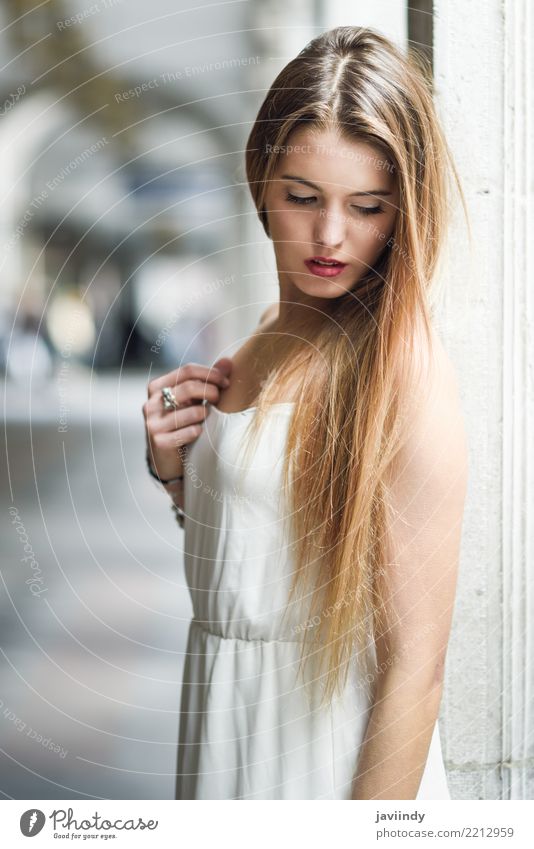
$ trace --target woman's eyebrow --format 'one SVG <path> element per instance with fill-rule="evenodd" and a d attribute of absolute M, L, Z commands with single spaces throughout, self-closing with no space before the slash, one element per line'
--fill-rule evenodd
<path fill-rule="evenodd" d="M 348 196 L 390 196 L 392 192 L 384 190 L 378 189 L 373 191 L 359 191 L 350 192 Z M 310 181 L 294 175 L 283 174 L 285 175 L 281 175 L 281 179 L 292 180 L 309 186 L 319 191 L 321 191 L 320 187 Z"/>

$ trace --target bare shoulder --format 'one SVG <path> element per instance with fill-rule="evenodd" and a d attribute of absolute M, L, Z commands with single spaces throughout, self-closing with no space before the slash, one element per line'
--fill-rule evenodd
<path fill-rule="evenodd" d="M 397 373 L 403 410 L 406 414 L 403 442 L 386 471 L 384 492 L 388 518 L 385 536 L 384 568 L 378 574 L 377 588 L 386 614 L 376 641 L 379 664 L 393 655 L 399 658 L 396 668 L 402 675 L 431 688 L 441 681 L 450 629 L 460 554 L 467 479 L 467 447 L 460 395 L 454 367 L 442 341 L 433 328 L 430 340 L 425 333 L 414 333 L 410 340 L 409 375 Z"/>
<path fill-rule="evenodd" d="M 439 334 L 435 328 L 431 326 L 431 344 L 429 348 L 424 341 L 420 341 L 422 361 L 428 367 L 423 370 L 423 384 L 422 388 L 429 399 L 435 399 L 440 406 L 440 412 L 448 411 L 453 418 L 462 418 L 460 390 L 456 369 L 452 360 Z"/>
<path fill-rule="evenodd" d="M 436 488 L 456 480 L 456 495 L 462 500 L 466 484 L 468 468 L 468 449 L 465 423 L 456 369 L 436 329 L 432 326 L 430 340 L 424 332 L 418 331 L 414 334 L 412 365 L 400 390 L 400 395 L 406 423 L 406 437 L 395 463 L 398 472 L 401 467 L 414 480 L 426 480 L 429 486 L 433 479 Z"/>
<path fill-rule="evenodd" d="M 227 399 L 231 407 L 241 409 L 254 403 L 260 390 L 262 381 L 265 376 L 265 371 L 268 367 L 269 358 L 265 356 L 265 346 L 262 342 L 268 335 L 267 330 L 277 317 L 278 313 L 278 302 L 265 309 L 260 317 L 258 325 L 233 354 L 231 358 L 232 362 L 232 369 L 231 386 L 222 393 L 221 398 Z"/>
<path fill-rule="evenodd" d="M 233 354 L 233 360 L 238 363 L 242 361 L 246 364 L 255 348 L 258 338 L 269 325 L 277 319 L 279 308 L 279 303 L 277 302 L 268 307 L 261 315 L 257 326 L 237 351 Z"/>
<path fill-rule="evenodd" d="M 407 377 L 411 390 L 417 386 L 422 390 L 417 395 L 422 395 L 423 388 L 429 391 L 441 384 L 443 389 L 453 391 L 458 389 L 456 373 L 452 360 L 439 333 L 434 324 L 430 324 L 428 334 L 420 320 L 416 325 L 410 340 L 410 349 L 407 353 L 410 367 Z"/>
<path fill-rule="evenodd" d="M 248 360 L 258 336 L 262 331 L 266 327 L 278 316 L 279 303 L 277 302 L 268 307 L 260 316 L 257 326 L 238 349 L 233 353 L 232 358 L 234 364 L 243 360 L 245 362 Z"/>
<path fill-rule="evenodd" d="M 461 404 L 458 379 L 456 369 L 440 335 L 432 323 L 427 334 L 421 324 L 417 326 L 410 340 L 410 346 L 406 360 L 408 367 L 404 373 L 397 372 L 396 378 L 403 381 L 399 386 L 401 394 L 415 412 L 419 408 L 428 408 L 430 402 L 438 402 L 444 405 L 449 405 L 459 412 Z"/>

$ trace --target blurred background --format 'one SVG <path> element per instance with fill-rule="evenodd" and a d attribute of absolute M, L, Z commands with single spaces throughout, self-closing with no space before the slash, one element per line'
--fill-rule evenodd
<path fill-rule="evenodd" d="M 183 653 L 191 609 L 182 569 L 182 537 L 165 496 L 145 472 L 142 407 L 148 380 L 190 361 L 208 364 L 238 348 L 279 293 L 272 249 L 257 219 L 245 180 L 244 145 L 262 99 L 279 70 L 316 34 L 341 24 L 375 26 L 408 50 L 415 45 L 433 61 L 436 31 L 441 38 L 440 81 L 453 98 L 463 83 L 450 87 L 448 35 L 456 26 L 444 19 L 446 3 L 336 0 L 230 0 L 190 3 L 176 0 L 5 0 L 0 7 L 0 363 L 5 420 L 2 459 L 2 560 L 0 594 L 0 796 L 9 799 L 173 798 Z M 451 719 L 446 762 L 459 795 L 499 793 L 500 757 L 492 752 L 489 771 L 480 752 L 464 751 L 454 736 L 456 713 Z M 473 193 L 485 202 L 479 160 L 468 163 Z M 456 16 L 467 37 L 477 24 Z M 452 52 L 454 70 L 464 66 Z"/>
<path fill-rule="evenodd" d="M 272 249 L 257 220 L 244 175 L 244 146 L 258 107 L 279 69 L 324 27 L 325 3 L 257 1 L 185 4 L 179 0 L 47 0 L 7 0 L 0 6 L 0 154 L 0 360 L 5 418 L 2 463 L 4 525 L 0 638 L 0 793 L 6 798 L 173 798 L 181 674 L 190 607 L 182 570 L 182 537 L 165 496 L 145 473 L 142 409 L 148 380 L 190 361 L 208 364 L 239 347 L 278 292 Z M 389 15 L 389 33 L 404 43 L 408 33 L 408 11 L 400 2 Z M 372 23 L 372 16 L 355 14 L 354 3 L 345 3 L 345 22 Z"/>

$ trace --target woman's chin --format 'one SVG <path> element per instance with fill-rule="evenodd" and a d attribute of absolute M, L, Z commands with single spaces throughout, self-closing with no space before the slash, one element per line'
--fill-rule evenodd
<path fill-rule="evenodd" d="M 294 286 L 303 294 L 313 297 L 334 299 L 343 295 L 351 287 L 341 283 L 334 278 L 321 278 L 311 275 L 299 275 L 297 280 L 293 279 Z"/>

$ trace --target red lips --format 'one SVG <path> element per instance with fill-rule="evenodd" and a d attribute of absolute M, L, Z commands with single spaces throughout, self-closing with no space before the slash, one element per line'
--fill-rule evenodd
<path fill-rule="evenodd" d="M 345 269 L 347 264 L 329 257 L 316 256 L 304 261 L 306 266 L 314 275 L 322 277 L 334 277 L 340 274 Z M 320 264 L 323 263 L 332 263 L 328 265 Z"/>
<path fill-rule="evenodd" d="M 332 257 L 318 256 L 314 256 L 305 261 L 307 262 L 309 261 L 313 261 L 332 262 L 341 265 L 346 265 L 346 263 L 343 263 L 339 261 Z"/>

